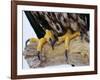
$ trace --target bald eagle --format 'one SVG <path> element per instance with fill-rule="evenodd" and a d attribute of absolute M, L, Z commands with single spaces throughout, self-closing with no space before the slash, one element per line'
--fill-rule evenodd
<path fill-rule="evenodd" d="M 55 43 L 60 44 L 63 42 L 65 43 L 65 55 L 67 60 L 68 58 L 68 56 L 67 56 L 70 40 L 71 40 L 76 37 L 79 36 L 80 36 L 82 41 L 84 39 L 89 42 L 89 38 L 88 34 L 89 28 L 89 14 L 84 14 L 74 13 L 58 12 L 51 12 L 35 11 L 24 11 L 29 21 L 37 36 L 38 37 L 38 44 L 37 49 L 38 53 L 37 53 L 39 60 L 42 60 L 40 55 L 41 53 L 42 48 L 44 44 L 44 43 L 48 42 L 51 46 L 53 50 L 54 48 Z M 26 46 L 29 41 L 30 43 L 35 41 L 36 39 L 37 41 L 37 39 L 31 38 L 26 41 Z"/>

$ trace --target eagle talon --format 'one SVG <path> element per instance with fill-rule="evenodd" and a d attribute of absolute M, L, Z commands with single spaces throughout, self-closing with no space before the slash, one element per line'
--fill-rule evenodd
<path fill-rule="evenodd" d="M 65 50 L 65 52 L 66 62 L 68 59 L 68 50 Z"/>
<path fill-rule="evenodd" d="M 37 55 L 39 60 L 41 60 L 40 53 L 40 51 L 38 51 Z"/>
<path fill-rule="evenodd" d="M 25 43 L 26 48 L 28 44 L 28 43 L 30 40 L 29 38 Z"/>
<path fill-rule="evenodd" d="M 37 54 L 39 60 L 41 61 L 45 61 L 45 56 L 43 56 L 40 52 L 39 50 Z"/>
<path fill-rule="evenodd" d="M 39 40 L 35 38 L 31 38 L 27 40 L 25 44 L 27 48 L 28 43 L 32 43 L 37 41 Z"/>
<path fill-rule="evenodd" d="M 70 65 L 73 67 L 75 67 L 75 65 L 73 64 Z"/>

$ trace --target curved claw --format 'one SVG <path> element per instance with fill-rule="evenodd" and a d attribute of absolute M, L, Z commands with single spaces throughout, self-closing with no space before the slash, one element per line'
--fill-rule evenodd
<path fill-rule="evenodd" d="M 41 60 L 40 55 L 40 51 L 38 51 L 37 55 L 39 60 Z"/>
<path fill-rule="evenodd" d="M 73 67 L 75 67 L 75 65 L 73 64 L 70 65 Z"/>
<path fill-rule="evenodd" d="M 30 40 L 29 38 L 25 43 L 26 48 L 28 44 L 28 43 Z"/>
<path fill-rule="evenodd" d="M 41 61 L 45 61 L 45 58 L 39 50 L 37 54 L 39 60 Z"/>
<path fill-rule="evenodd" d="M 65 50 L 65 52 L 66 62 L 68 59 L 68 50 Z"/>
<path fill-rule="evenodd" d="M 28 44 L 28 42 L 31 43 L 38 41 L 39 40 L 35 38 L 32 38 L 28 39 L 25 43 L 26 48 Z"/>

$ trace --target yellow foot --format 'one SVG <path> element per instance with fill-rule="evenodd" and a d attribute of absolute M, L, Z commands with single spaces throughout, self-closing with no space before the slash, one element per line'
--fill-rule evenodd
<path fill-rule="evenodd" d="M 70 40 L 78 36 L 80 36 L 80 32 L 76 32 L 70 35 Z"/>
<path fill-rule="evenodd" d="M 35 38 L 30 38 L 29 41 L 30 43 L 37 42 L 39 40 Z"/>
<path fill-rule="evenodd" d="M 58 37 L 57 45 L 58 45 L 65 41 L 67 34 L 66 32 L 66 34 L 60 37 Z"/>
<path fill-rule="evenodd" d="M 39 40 L 35 38 L 31 38 L 27 40 L 25 44 L 27 47 L 28 43 L 30 43 L 28 44 L 35 42 Z"/>

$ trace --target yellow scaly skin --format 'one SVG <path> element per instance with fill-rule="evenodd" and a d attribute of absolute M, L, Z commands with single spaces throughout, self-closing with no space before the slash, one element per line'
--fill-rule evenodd
<path fill-rule="evenodd" d="M 76 37 L 79 36 L 80 36 L 80 32 L 76 32 L 72 34 L 69 32 L 70 33 L 67 32 L 66 34 L 60 37 L 58 37 L 58 41 L 57 44 L 61 44 L 63 41 L 65 44 L 65 50 L 66 62 L 68 59 L 68 54 L 67 54 L 69 46 L 70 40 L 71 40 Z M 76 66 L 74 65 L 72 64 L 72 66 Z"/>
<path fill-rule="evenodd" d="M 65 44 L 65 55 L 67 60 L 68 58 L 67 54 L 68 50 L 70 41 L 71 40 L 76 37 L 79 36 L 80 36 L 80 32 L 76 32 L 72 34 L 71 33 L 67 33 L 64 35 L 60 37 L 58 37 L 58 41 L 57 44 L 61 44 L 63 41 Z"/>
<path fill-rule="evenodd" d="M 58 38 L 58 40 L 57 44 L 61 44 L 63 41 L 65 44 L 65 49 L 69 50 L 68 49 L 68 47 L 70 40 L 71 40 L 76 37 L 79 36 L 80 36 L 80 32 L 76 32 L 72 34 L 71 33 L 67 33 L 64 35 Z"/>
<path fill-rule="evenodd" d="M 47 42 L 49 43 L 49 39 L 52 38 L 53 40 L 54 37 L 51 31 L 50 30 L 46 30 L 46 33 L 44 37 L 40 39 L 32 38 L 30 39 L 30 43 L 36 42 L 37 41 L 38 42 L 37 51 L 39 52 L 43 51 L 42 50 L 43 45 Z M 70 40 L 71 40 L 76 37 L 79 36 L 80 36 L 80 32 L 75 32 L 74 34 L 68 33 L 67 33 L 64 35 L 60 37 L 58 37 L 58 41 L 57 44 L 61 44 L 63 41 L 65 44 L 65 51 L 68 51 Z M 65 53 L 66 55 L 66 52 Z"/>

